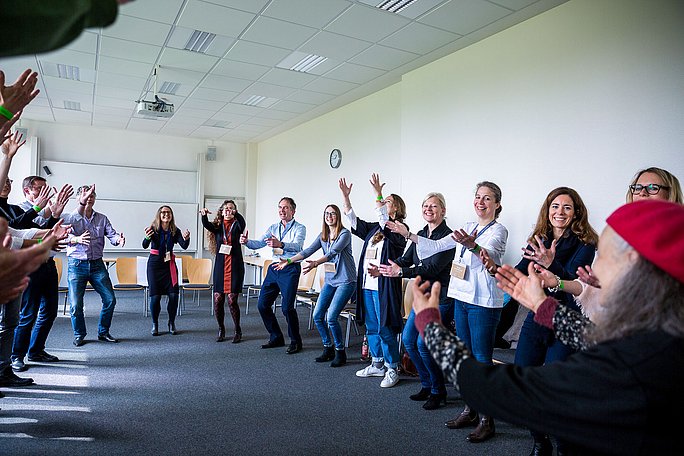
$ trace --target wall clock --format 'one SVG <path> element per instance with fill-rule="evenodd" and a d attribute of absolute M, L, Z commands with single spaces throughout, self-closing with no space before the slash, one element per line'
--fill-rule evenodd
<path fill-rule="evenodd" d="M 341 164 L 342 158 L 342 154 L 340 150 L 338 149 L 333 149 L 330 154 L 329 162 L 331 167 L 335 169 L 338 168 Z"/>

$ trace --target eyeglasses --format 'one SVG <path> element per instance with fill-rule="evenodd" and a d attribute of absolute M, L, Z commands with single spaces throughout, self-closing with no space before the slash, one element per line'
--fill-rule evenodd
<path fill-rule="evenodd" d="M 163 215 L 171 215 L 171 211 L 160 211 L 160 214 Z"/>
<path fill-rule="evenodd" d="M 326 212 L 328 211 L 324 212 L 324 216 L 327 217 L 335 217 L 338 215 L 334 212 Z"/>
<path fill-rule="evenodd" d="M 6 184 L 12 184 L 14 181 L 11 179 L 7 178 L 6 180 Z"/>
<path fill-rule="evenodd" d="M 645 185 L 639 184 L 634 184 L 629 186 L 630 190 L 631 190 L 632 194 L 638 194 L 642 192 L 645 188 L 649 195 L 654 195 L 658 194 L 661 189 L 669 189 L 669 187 L 667 186 L 656 184 L 649 184 Z"/>

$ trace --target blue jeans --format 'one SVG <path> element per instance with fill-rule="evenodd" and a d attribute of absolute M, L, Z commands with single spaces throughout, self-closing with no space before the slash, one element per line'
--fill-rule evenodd
<path fill-rule="evenodd" d="M 429 350 L 426 346 L 415 325 L 415 311 L 412 309 L 405 324 L 402 336 L 402 340 L 407 352 L 413 363 L 419 376 L 422 388 L 430 388 L 432 394 L 441 394 L 446 392 L 445 382 L 442 371 L 434 360 Z M 453 319 L 454 300 L 446 296 L 446 287 L 442 289 L 442 296 L 440 296 L 440 313 L 443 324 L 447 325 L 451 314 Z"/>
<path fill-rule="evenodd" d="M 476 360 L 485 364 L 492 364 L 492 360 L 496 331 L 501 314 L 503 308 L 488 308 L 455 300 L 455 310 L 454 315 L 457 335 L 472 352 Z"/>
<path fill-rule="evenodd" d="M 68 257 L 68 278 L 71 321 L 75 337 L 85 337 L 87 333 L 83 309 L 84 305 L 83 299 L 87 283 L 90 282 L 93 288 L 100 296 L 102 300 L 102 307 L 98 327 L 98 335 L 108 334 L 116 302 L 116 300 L 108 272 L 102 259 L 94 260 L 80 260 Z"/>
<path fill-rule="evenodd" d="M 271 267 L 269 267 L 261 288 L 258 301 L 258 308 L 263 322 L 270 335 L 269 341 L 274 342 L 284 340 L 284 337 L 273 311 L 272 306 L 280 293 L 282 297 L 281 303 L 282 310 L 288 325 L 288 334 L 292 343 L 302 344 L 302 340 L 299 329 L 299 322 L 295 304 L 297 288 L 301 271 L 301 266 L 298 262 L 279 271 Z"/>
<path fill-rule="evenodd" d="M 0 375 L 7 369 L 10 369 L 12 348 L 15 329 L 18 323 L 21 298 L 18 297 L 4 304 L 0 304 Z"/>
<path fill-rule="evenodd" d="M 363 296 L 365 312 L 365 322 L 370 354 L 374 362 L 384 361 L 387 366 L 391 368 L 396 369 L 400 360 L 399 347 L 396 335 L 390 327 L 380 327 L 380 304 L 378 291 L 368 290 L 363 290 Z"/>
<path fill-rule="evenodd" d="M 30 356 L 37 355 L 44 351 L 47 338 L 57 316 L 58 308 L 58 276 L 54 261 L 52 257 L 30 276 L 30 282 L 28 288 L 23 292 L 19 319 L 19 323 L 15 331 L 12 352 L 12 358 L 23 359 L 26 354 Z"/>
<path fill-rule="evenodd" d="M 345 350 L 341 327 L 338 320 L 341 311 L 349 300 L 353 293 L 356 287 L 356 282 L 351 282 L 340 285 L 336 287 L 326 283 L 322 289 L 315 307 L 313 318 L 322 340 L 324 347 L 332 347 L 333 344 L 330 339 L 328 332 L 328 328 L 330 329 L 336 350 Z"/>
<path fill-rule="evenodd" d="M 544 327 L 534 322 L 534 313 L 530 312 L 524 322 L 520 334 L 516 350 L 515 359 L 515 365 L 522 366 L 539 366 L 556 361 L 564 360 L 575 352 L 571 348 L 563 344 L 555 338 L 553 330 Z"/>

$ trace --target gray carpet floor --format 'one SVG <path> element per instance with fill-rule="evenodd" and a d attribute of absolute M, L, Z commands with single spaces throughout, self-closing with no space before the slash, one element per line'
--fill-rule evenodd
<path fill-rule="evenodd" d="M 308 308 L 298 308 L 305 350 L 288 356 L 283 348 L 263 350 L 259 347 L 268 337 L 254 304 L 245 316 L 243 297 L 241 301 L 244 340 L 241 344 L 215 343 L 216 325 L 206 294 L 200 307 L 188 300 L 185 312 L 177 319 L 178 335 L 150 336 L 151 318 L 143 316 L 141 294 L 120 293 L 110 333 L 121 340 L 116 344 L 96 341 L 99 296 L 87 292 L 86 301 L 87 343 L 79 348 L 73 347 L 70 320 L 61 311 L 49 338 L 47 351 L 60 357 L 62 362 L 51 364 L 27 363 L 30 369 L 18 375 L 33 377 L 37 385 L 24 388 L 2 388 L 6 397 L 0 400 L 0 455 L 148 455 L 309 454 L 516 455 L 529 454 L 532 442 L 526 430 L 496 421 L 497 437 L 478 445 L 464 440 L 470 430 L 448 430 L 443 423 L 458 414 L 464 405 L 452 387 L 448 405 L 432 412 L 423 410 L 420 403 L 407 398 L 421 388 L 417 378 L 402 376 L 397 387 L 380 389 L 381 378 L 356 378 L 354 372 L 367 364 L 360 360 L 361 336 L 353 335 L 348 351 L 349 364 L 337 369 L 313 361 L 321 352 L 320 338 L 316 330 L 307 330 Z M 165 328 L 166 314 L 164 309 L 160 320 Z M 233 325 L 227 315 L 228 334 Z M 284 317 L 277 315 L 284 330 Z"/>

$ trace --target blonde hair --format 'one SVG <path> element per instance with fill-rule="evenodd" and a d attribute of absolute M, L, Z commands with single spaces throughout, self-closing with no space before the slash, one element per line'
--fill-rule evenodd
<path fill-rule="evenodd" d="M 680 204 L 684 204 L 684 200 L 681 187 L 679 181 L 676 176 L 675 176 L 666 170 L 656 167 L 651 167 L 638 171 L 635 175 L 630 184 L 630 186 L 636 184 L 643 173 L 652 173 L 657 175 L 664 182 L 664 186 L 669 188 L 665 189 L 668 193 L 668 201 Z M 630 188 L 628 187 L 626 198 L 626 202 L 630 203 L 633 202 L 633 194 Z"/>

